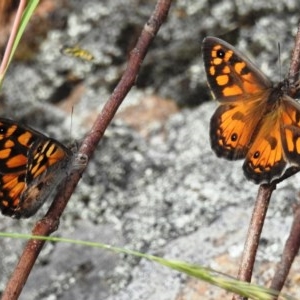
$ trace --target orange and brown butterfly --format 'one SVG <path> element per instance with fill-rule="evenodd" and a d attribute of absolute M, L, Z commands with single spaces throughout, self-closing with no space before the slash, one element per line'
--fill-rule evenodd
<path fill-rule="evenodd" d="M 243 166 L 245 177 L 257 183 L 270 183 L 281 176 L 289 165 L 300 166 L 300 106 L 293 98 L 288 95 L 290 89 L 287 80 L 275 85 L 247 58 L 232 46 L 224 41 L 214 37 L 206 37 L 203 42 L 203 58 L 209 86 L 214 97 L 221 103 L 210 120 L 210 135 L 211 147 L 219 157 L 223 157 L 230 160 L 245 159 Z"/>
<path fill-rule="evenodd" d="M 0 118 L 0 208 L 3 214 L 17 218 L 26 218 L 35 214 L 58 184 L 66 177 L 73 160 L 73 152 L 57 141 L 46 136 L 28 127 L 8 119 Z"/>

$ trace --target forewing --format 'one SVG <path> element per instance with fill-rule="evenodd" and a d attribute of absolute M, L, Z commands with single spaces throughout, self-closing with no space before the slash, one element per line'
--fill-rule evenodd
<path fill-rule="evenodd" d="M 67 148 L 58 142 L 52 139 L 48 138 L 40 138 L 33 144 L 28 156 L 28 164 L 26 177 L 26 181 L 29 183 L 35 179 L 43 173 L 48 171 L 53 165 L 58 164 L 63 168 L 62 164 L 67 164 L 70 160 L 72 155 L 73 155 L 72 151 Z"/>
<path fill-rule="evenodd" d="M 271 81 L 248 59 L 236 49 L 224 41 L 214 37 L 206 37 L 203 42 L 203 57 L 208 83 L 215 98 L 219 101 L 231 102 L 237 100 L 251 98 L 252 96 L 272 87 Z"/>

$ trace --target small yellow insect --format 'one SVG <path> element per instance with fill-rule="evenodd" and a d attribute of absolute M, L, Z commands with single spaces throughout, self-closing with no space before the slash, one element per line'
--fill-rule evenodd
<path fill-rule="evenodd" d="M 62 46 L 60 50 L 62 54 L 82 59 L 82 60 L 91 62 L 94 61 L 95 58 L 93 54 L 87 50 L 86 50 L 82 48 L 77 45 L 73 46 Z"/>

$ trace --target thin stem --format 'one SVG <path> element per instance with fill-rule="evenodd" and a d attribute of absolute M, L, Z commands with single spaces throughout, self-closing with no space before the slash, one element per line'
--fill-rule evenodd
<path fill-rule="evenodd" d="M 275 185 L 261 185 L 259 188 L 250 223 L 245 244 L 241 262 L 240 261 L 240 265 L 237 278 L 242 281 L 251 282 L 252 273 L 256 255 L 262 230 L 264 222 L 272 192 L 275 188 Z M 234 294 L 233 298 L 234 300 L 243 299 L 243 297 Z"/>
<path fill-rule="evenodd" d="M 295 45 L 293 51 L 290 67 L 289 72 L 289 74 L 288 78 L 289 78 L 291 84 L 295 84 L 298 80 L 299 76 L 300 62 L 300 22 L 298 25 L 298 29 L 295 40 Z"/>
<path fill-rule="evenodd" d="M 295 209 L 294 216 L 294 220 L 291 229 L 290 234 L 286 242 L 281 260 L 276 269 L 275 274 L 272 280 L 270 288 L 279 291 L 282 289 L 286 279 L 288 275 L 293 262 L 299 251 L 300 245 L 300 205 L 299 203 Z"/>
<path fill-rule="evenodd" d="M 0 68 L 0 82 L 2 82 L 2 80 L 5 74 L 9 60 L 13 46 L 18 30 L 22 17 L 24 11 L 27 3 L 27 0 L 20 0 L 20 2 L 16 15 L 8 42 L 5 51 Z"/>

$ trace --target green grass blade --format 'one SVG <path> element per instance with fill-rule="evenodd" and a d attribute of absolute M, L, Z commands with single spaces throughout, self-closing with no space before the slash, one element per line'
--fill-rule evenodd
<path fill-rule="evenodd" d="M 261 300 L 272 300 L 278 293 L 264 287 L 240 281 L 214 270 L 213 269 L 177 260 L 170 260 L 122 248 L 110 246 L 110 245 L 94 242 L 54 237 L 35 236 L 23 234 L 0 232 L 0 237 L 6 237 L 15 238 L 44 240 L 46 241 L 70 243 L 85 246 L 106 249 L 119 253 L 132 255 L 144 258 L 150 260 L 159 264 L 186 274 L 206 282 L 215 286 L 217 286 L 227 291 L 241 295 L 250 299 Z M 280 295 L 279 300 L 297 300 L 294 298 L 287 295 Z"/>
<path fill-rule="evenodd" d="M 1 85 L 4 77 L 10 64 L 19 43 L 28 23 L 34 12 L 39 2 L 39 0 L 28 0 L 28 2 L 25 9 L 21 19 L 17 34 L 16 35 L 9 58 L 8 62 L 1 79 L 0 85 Z"/>

